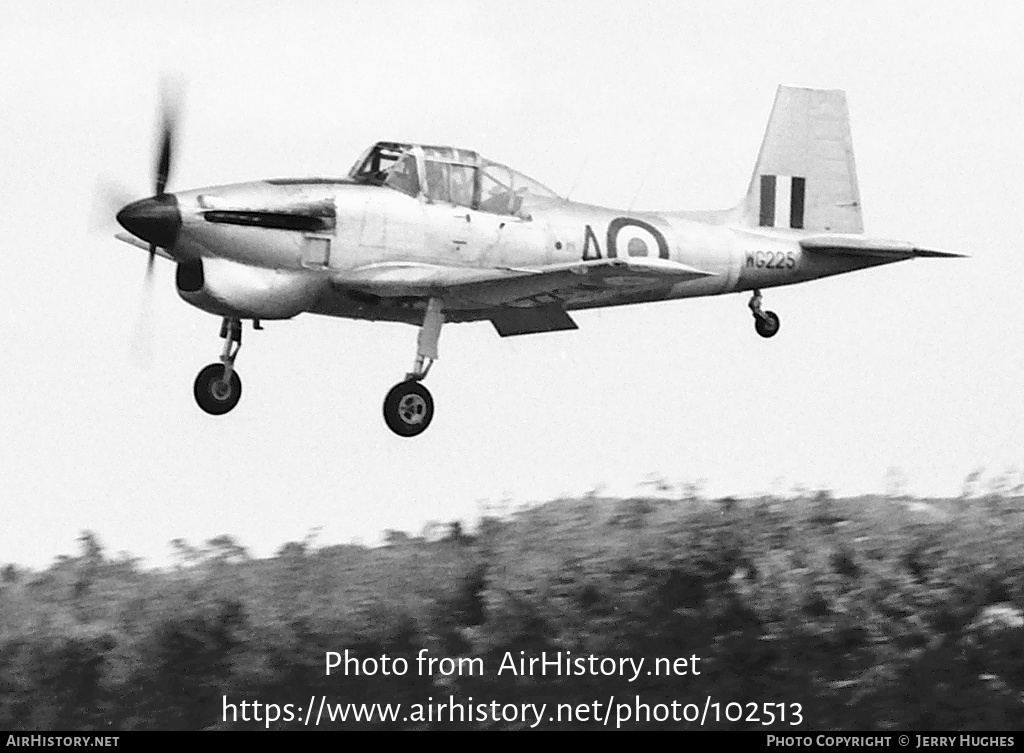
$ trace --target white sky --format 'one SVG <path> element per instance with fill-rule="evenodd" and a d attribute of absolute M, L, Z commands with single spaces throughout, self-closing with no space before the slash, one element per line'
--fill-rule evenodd
<path fill-rule="evenodd" d="M 972 468 L 1024 467 L 1021 198 L 1024 58 L 1019 38 L 1024 8 L 1017 2 L 564 3 L 198 2 L 8 2 L 0 20 L 0 386 L 0 560 L 43 567 L 91 527 L 106 545 L 165 565 L 176 536 L 197 543 L 228 532 L 261 557 L 321 525 L 320 543 L 375 542 L 385 527 L 418 531 L 426 521 L 474 520 L 482 500 L 532 502 L 593 489 L 629 493 L 653 473 L 676 483 L 705 477 L 711 495 L 784 491 L 798 484 L 850 494 L 882 490 L 887 468 L 902 467 L 913 493 L 952 496 Z M 754 334 L 745 294 L 578 313 L 579 331 L 500 340 L 488 323 L 446 326 L 439 359 L 427 381 L 438 406 L 433 425 L 417 440 L 395 438 L 381 420 L 382 396 L 412 365 L 416 332 L 411 326 L 302 316 L 247 333 L 238 364 L 244 387 L 241 404 L 227 417 L 207 417 L 191 398 L 194 375 L 219 354 L 218 321 L 177 298 L 171 265 L 159 259 L 151 305 L 151 355 L 138 343 L 146 253 L 111 239 L 116 228 L 90 226 L 98 180 L 124 185 L 125 200 L 151 195 L 158 80 L 176 71 L 187 84 L 185 111 L 170 190 L 271 177 L 343 174 L 369 142 L 388 139 L 461 145 L 516 167 L 563 194 L 579 179 L 572 198 L 616 207 L 650 209 L 731 207 L 745 190 L 778 83 L 846 89 L 867 233 L 970 254 L 970 260 L 920 260 L 765 292 L 767 307 L 779 313 L 783 329 L 769 342 Z"/>

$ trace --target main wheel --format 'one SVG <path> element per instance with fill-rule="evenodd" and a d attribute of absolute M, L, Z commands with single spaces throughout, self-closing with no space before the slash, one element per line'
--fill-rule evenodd
<path fill-rule="evenodd" d="M 194 385 L 194 395 L 197 403 L 202 410 L 213 415 L 222 415 L 233 409 L 240 399 L 241 391 L 241 382 L 237 371 L 233 370 L 229 381 L 224 381 L 223 377 L 225 369 L 223 363 L 209 364 L 199 372 Z"/>
<path fill-rule="evenodd" d="M 399 436 L 410 437 L 420 434 L 430 425 L 434 410 L 432 397 L 427 389 L 419 382 L 408 380 L 395 385 L 388 393 L 384 401 L 383 410 L 385 421 L 389 428 Z"/>
<path fill-rule="evenodd" d="M 764 318 L 755 317 L 755 328 L 758 334 L 765 338 L 769 338 L 773 336 L 778 332 L 780 325 L 779 317 L 773 311 L 764 312 Z"/>

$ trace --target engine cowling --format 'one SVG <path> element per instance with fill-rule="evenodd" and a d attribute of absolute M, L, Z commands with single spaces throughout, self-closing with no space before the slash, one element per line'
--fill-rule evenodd
<path fill-rule="evenodd" d="M 318 298 L 328 283 L 326 279 L 308 271 L 266 269 L 217 258 L 207 258 L 178 263 L 176 285 L 181 298 L 192 305 L 217 316 L 250 319 L 288 319 L 308 309 Z"/>

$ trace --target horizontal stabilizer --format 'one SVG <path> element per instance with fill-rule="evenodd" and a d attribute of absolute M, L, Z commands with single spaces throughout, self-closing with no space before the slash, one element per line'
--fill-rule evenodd
<path fill-rule="evenodd" d="M 907 258 L 965 258 L 964 254 L 918 248 L 908 242 L 868 238 L 858 235 L 828 235 L 805 238 L 800 241 L 801 248 L 805 251 L 848 256 L 865 256 L 900 259 Z"/>
<path fill-rule="evenodd" d="M 576 324 L 560 305 L 547 305 L 538 307 L 524 308 L 503 307 L 497 310 L 489 317 L 500 336 L 505 337 L 517 335 L 557 331 L 574 330 L 578 328 Z"/>

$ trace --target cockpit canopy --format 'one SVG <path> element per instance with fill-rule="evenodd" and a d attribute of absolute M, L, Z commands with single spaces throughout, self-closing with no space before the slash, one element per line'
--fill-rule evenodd
<path fill-rule="evenodd" d="M 349 178 L 358 183 L 387 186 L 413 197 L 423 196 L 430 203 L 444 203 L 496 214 L 523 216 L 527 209 L 537 203 L 560 199 L 555 193 L 536 181 L 506 166 L 483 158 L 474 151 L 440 146 L 415 145 L 392 142 L 378 142 L 363 154 L 350 171 Z"/>

